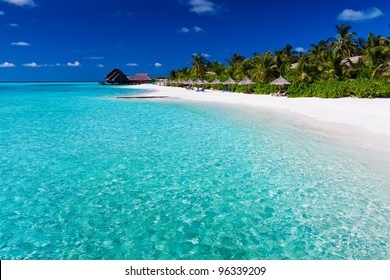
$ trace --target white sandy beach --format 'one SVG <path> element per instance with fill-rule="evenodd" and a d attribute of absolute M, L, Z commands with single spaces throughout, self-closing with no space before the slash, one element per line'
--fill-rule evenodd
<path fill-rule="evenodd" d="M 267 95 L 260 95 L 212 91 L 198 92 L 176 87 L 168 87 L 146 84 L 143 85 L 131 86 L 131 88 L 143 89 L 149 92 L 142 95 L 156 95 L 185 100 L 199 102 L 213 102 L 226 103 L 267 108 L 276 112 L 291 113 L 296 117 L 304 117 L 305 120 L 311 123 L 322 132 L 331 137 L 335 136 L 340 137 L 346 140 L 350 140 L 354 143 L 360 143 L 372 148 L 390 152 L 390 99 L 367 99 L 349 98 L 331 99 L 309 98 L 293 98 L 279 97 Z"/>

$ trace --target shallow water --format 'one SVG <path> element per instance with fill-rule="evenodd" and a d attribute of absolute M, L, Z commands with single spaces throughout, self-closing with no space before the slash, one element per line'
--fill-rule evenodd
<path fill-rule="evenodd" d="M 347 146 L 339 145 L 276 114 L 267 111 L 182 102 L 139 100 L 117 100 L 114 96 L 136 92 L 125 88 L 83 83 L 43 84 L 0 84 L 0 250 L 0 259 L 389 259 L 390 221 L 390 171 L 387 166 L 368 161 Z"/>

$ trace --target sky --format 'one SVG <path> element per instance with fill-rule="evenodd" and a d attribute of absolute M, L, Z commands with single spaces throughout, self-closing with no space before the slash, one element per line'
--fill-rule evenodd
<path fill-rule="evenodd" d="M 190 66 L 191 56 L 200 52 L 210 61 L 224 62 L 237 52 L 245 57 L 252 57 L 255 52 L 260 53 L 282 49 L 287 43 L 299 51 L 306 51 L 312 44 L 336 35 L 335 25 L 350 24 L 359 37 L 366 37 L 371 32 L 377 35 L 390 36 L 390 0 L 328 0 L 324 1 L 310 0 L 294 1 L 242 0 L 56 0 L 0 0 L 0 81 L 100 81 L 114 68 L 119 68 L 127 74 L 146 73 L 153 77 L 168 75 L 170 70 Z"/>

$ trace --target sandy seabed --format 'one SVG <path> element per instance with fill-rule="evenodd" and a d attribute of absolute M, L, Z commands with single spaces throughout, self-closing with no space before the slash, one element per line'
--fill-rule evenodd
<path fill-rule="evenodd" d="M 169 100 L 175 99 L 180 101 L 203 102 L 226 104 L 234 104 L 235 107 L 240 106 L 244 107 L 248 106 L 259 107 L 283 114 L 289 114 L 291 119 L 297 122 L 301 121 L 308 125 L 313 127 L 318 132 L 331 139 L 339 139 L 347 142 L 378 153 L 384 153 L 381 157 L 390 159 L 390 99 L 372 99 L 346 98 L 332 99 L 310 98 L 291 98 L 268 95 L 260 95 L 226 92 L 207 90 L 203 92 L 197 92 L 194 90 L 188 90 L 184 88 L 160 86 L 149 84 L 130 86 L 130 88 L 145 90 L 143 97 L 150 96 L 166 97 Z"/>

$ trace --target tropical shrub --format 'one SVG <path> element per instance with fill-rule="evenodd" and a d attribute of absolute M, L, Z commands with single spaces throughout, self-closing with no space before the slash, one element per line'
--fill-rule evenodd
<path fill-rule="evenodd" d="M 267 94 L 274 93 L 278 91 L 278 86 L 274 85 L 272 85 L 269 83 L 264 83 L 260 84 L 256 84 L 254 87 L 254 93 L 257 94 Z"/>
<path fill-rule="evenodd" d="M 288 90 L 289 94 L 289 97 L 309 97 L 332 98 L 338 98 L 350 96 L 353 96 L 361 98 L 373 98 L 390 97 L 390 83 L 385 79 L 358 79 L 356 80 L 348 80 L 344 81 L 330 80 L 325 81 L 323 80 L 318 80 L 311 84 L 300 83 L 290 86 Z"/>

